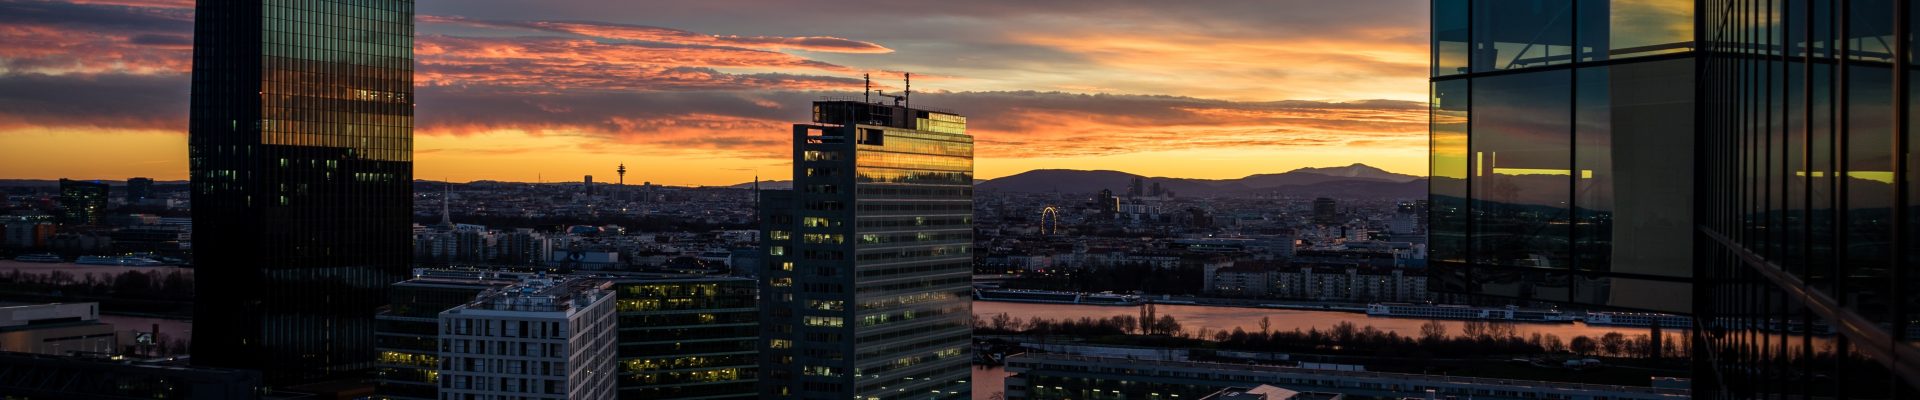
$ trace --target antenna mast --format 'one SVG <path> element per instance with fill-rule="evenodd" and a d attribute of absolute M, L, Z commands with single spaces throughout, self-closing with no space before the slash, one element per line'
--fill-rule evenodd
<path fill-rule="evenodd" d="M 903 73 L 905 80 L 905 87 L 903 95 L 905 102 L 905 107 L 910 108 L 911 104 L 910 102 L 911 88 L 911 73 Z"/>
<path fill-rule="evenodd" d="M 863 91 L 863 102 L 867 103 L 871 103 L 871 98 L 870 100 L 872 90 L 871 87 L 871 79 L 870 74 L 863 74 L 863 79 L 865 83 L 865 87 Z"/>

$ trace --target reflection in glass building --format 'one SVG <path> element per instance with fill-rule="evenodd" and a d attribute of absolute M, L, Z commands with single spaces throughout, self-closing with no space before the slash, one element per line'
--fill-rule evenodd
<path fill-rule="evenodd" d="M 1435 289 L 1460 302 L 1543 304 L 1683 313 L 1693 317 L 1694 395 L 1703 398 L 1919 398 L 1920 271 L 1915 271 L 1920 225 L 1908 148 L 1911 123 L 1913 3 L 1890 0 L 1434 0 L 1431 97 L 1431 252 Z"/>
<path fill-rule="evenodd" d="M 971 358 L 970 287 L 972 268 L 972 138 L 965 133 L 965 118 L 957 114 L 857 101 L 823 101 L 814 103 L 813 123 L 794 125 L 794 189 L 761 192 L 764 247 L 768 255 L 760 287 L 765 335 L 762 342 L 761 398 L 968 399 Z"/>
<path fill-rule="evenodd" d="M 374 314 L 388 284 L 406 278 L 410 255 L 413 2 L 408 0 L 306 0 L 263 2 L 199 2 L 195 16 L 189 151 L 198 285 L 193 339 L 195 364 L 261 370 L 270 386 L 366 372 L 375 365 Z"/>

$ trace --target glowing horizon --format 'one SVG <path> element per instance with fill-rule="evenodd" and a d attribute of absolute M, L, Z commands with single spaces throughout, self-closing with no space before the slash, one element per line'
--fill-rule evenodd
<path fill-rule="evenodd" d="M 584 175 L 611 182 L 616 164 L 627 164 L 629 182 L 697 186 L 788 178 L 789 124 L 806 121 L 808 102 L 823 97 L 859 98 L 862 74 L 872 74 L 877 89 L 896 93 L 901 72 L 914 73 L 914 104 L 966 114 L 977 143 L 977 176 L 985 180 L 1037 169 L 1114 170 L 1149 176 L 1215 179 L 1360 163 L 1407 175 L 1427 176 L 1426 11 L 1391 2 L 1190 5 L 1166 4 L 1039 4 L 988 1 L 901 14 L 860 4 L 633 4 L 572 0 L 534 5 L 500 1 L 419 4 L 417 12 L 415 178 L 428 180 L 577 181 Z M 191 1 L 34 0 L 0 3 L 0 60 L 0 144 L 0 178 L 185 179 L 187 74 L 191 67 Z M 833 19 L 877 20 L 872 24 L 808 24 Z"/>

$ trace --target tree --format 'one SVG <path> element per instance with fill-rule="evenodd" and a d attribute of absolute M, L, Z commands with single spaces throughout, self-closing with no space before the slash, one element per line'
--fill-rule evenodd
<path fill-rule="evenodd" d="M 1155 331 L 1167 335 L 1174 335 L 1181 332 L 1182 327 L 1172 315 L 1161 315 L 1154 324 Z"/>
<path fill-rule="evenodd" d="M 1485 321 L 1471 320 L 1463 322 L 1463 336 L 1470 339 L 1478 339 L 1487 334 L 1488 325 Z"/>
<path fill-rule="evenodd" d="M 1446 340 L 1448 333 L 1448 329 L 1445 324 L 1437 320 L 1431 320 L 1421 325 L 1420 332 L 1421 341 L 1425 344 L 1430 345 L 1434 345 Z"/>
<path fill-rule="evenodd" d="M 1549 352 L 1556 353 L 1567 351 L 1566 343 L 1556 334 L 1549 333 L 1545 335 L 1542 347 Z"/>
<path fill-rule="evenodd" d="M 1599 345 L 1606 354 L 1617 356 L 1621 355 L 1627 345 L 1627 341 L 1624 335 L 1618 332 L 1608 332 L 1599 339 Z"/>
<path fill-rule="evenodd" d="M 1597 344 L 1593 338 L 1584 335 L 1580 335 L 1571 340 L 1570 345 L 1571 350 L 1575 353 L 1584 356 L 1591 354 L 1596 350 Z"/>
<path fill-rule="evenodd" d="M 1267 316 L 1263 316 L 1259 323 L 1260 331 L 1263 337 L 1270 336 L 1271 332 L 1271 324 L 1270 317 Z"/>

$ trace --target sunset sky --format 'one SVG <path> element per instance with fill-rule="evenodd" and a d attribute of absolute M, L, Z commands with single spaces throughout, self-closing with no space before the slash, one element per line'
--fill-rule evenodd
<path fill-rule="evenodd" d="M 716 185 L 788 177 L 789 124 L 808 119 L 808 102 L 824 97 L 858 98 L 865 72 L 886 92 L 899 91 L 901 71 L 913 73 L 914 104 L 966 114 L 977 141 L 977 176 L 989 179 L 1039 168 L 1111 169 L 1153 176 L 1219 178 L 1361 162 L 1404 174 L 1426 175 L 1427 2 L 1408 0 L 1173 1 L 1031 0 L 935 1 L 750 1 L 422 0 L 417 4 L 415 169 L 417 179 L 545 181 L 611 180 L 616 164 L 627 164 L 629 183 Z M 187 109 L 193 10 L 191 0 L 0 0 L 0 178 L 185 178 Z"/>

